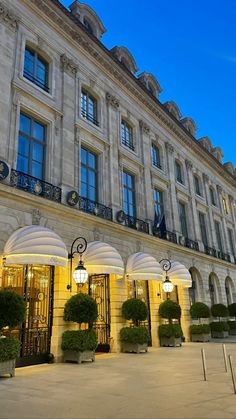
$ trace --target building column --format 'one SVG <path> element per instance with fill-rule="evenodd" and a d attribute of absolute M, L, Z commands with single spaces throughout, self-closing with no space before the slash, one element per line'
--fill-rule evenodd
<path fill-rule="evenodd" d="M 219 200 L 219 204 L 221 213 L 222 221 L 222 235 L 223 235 L 222 239 L 222 243 L 223 251 L 228 254 L 231 253 L 230 248 L 228 236 L 227 231 L 227 226 L 225 216 L 225 212 L 223 206 L 223 190 L 221 186 L 219 185 L 217 185 L 217 189 Z"/>
<path fill-rule="evenodd" d="M 192 215 L 191 220 L 191 230 L 193 234 L 194 240 L 198 241 L 202 241 L 200 228 L 197 210 L 195 196 L 195 191 L 193 179 L 192 167 L 193 167 L 191 162 L 190 161 L 186 159 L 185 161 L 187 172 L 189 189 L 191 204 L 191 211 Z"/>
<path fill-rule="evenodd" d="M 209 179 L 208 175 L 204 174 L 203 175 L 204 191 L 205 193 L 208 211 L 207 212 L 208 228 L 209 226 L 208 231 L 210 231 L 209 247 L 216 247 L 215 236 L 215 229 L 214 225 L 213 214 L 211 206 L 211 202 L 209 190 Z"/>
<path fill-rule="evenodd" d="M 122 318 L 121 309 L 123 302 L 128 298 L 127 293 L 126 279 L 117 279 L 117 276 L 113 274 L 110 274 L 110 324 L 111 328 L 110 337 L 110 342 L 111 352 L 120 352 L 121 348 L 120 341 L 120 331 L 122 327 L 125 327 L 125 320 Z"/>
<path fill-rule="evenodd" d="M 167 170 L 169 174 L 170 185 L 169 186 L 169 191 L 171 207 L 171 218 L 172 222 L 170 226 L 171 230 L 176 233 L 180 231 L 180 223 L 178 215 L 179 214 L 178 207 L 177 197 L 175 183 L 176 185 L 175 175 L 175 171 L 174 160 L 173 156 L 174 150 L 173 146 L 169 143 L 167 142 L 165 143 L 167 158 Z"/>

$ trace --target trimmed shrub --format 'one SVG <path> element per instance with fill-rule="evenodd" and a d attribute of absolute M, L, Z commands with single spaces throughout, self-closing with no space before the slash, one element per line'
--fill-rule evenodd
<path fill-rule="evenodd" d="M 144 344 L 149 342 L 150 338 L 149 332 L 147 328 L 143 327 L 123 327 L 120 331 L 120 339 L 121 341 L 135 344 Z"/>
<path fill-rule="evenodd" d="M 230 330 L 236 330 L 236 321 L 228 321 L 228 325 Z"/>
<path fill-rule="evenodd" d="M 220 321 L 221 316 L 222 317 L 228 317 L 229 313 L 228 308 L 223 304 L 214 304 L 211 308 L 211 313 L 213 317 L 218 317 Z"/>
<path fill-rule="evenodd" d="M 26 305 L 22 296 L 19 295 L 13 291 L 5 290 L 1 290 L 0 293 L 0 331 L 4 327 L 12 328 L 20 325 L 24 321 L 26 313 Z"/>
<path fill-rule="evenodd" d="M 209 318 L 210 316 L 210 311 L 209 307 L 205 304 L 201 302 L 197 302 L 193 304 L 192 305 L 190 308 L 190 312 L 191 318 L 195 319 L 199 319 L 199 322 L 201 318 Z"/>
<path fill-rule="evenodd" d="M 12 338 L 0 338 L 0 362 L 3 362 L 15 359 L 19 356 L 20 352 L 20 342 L 18 339 Z"/>
<path fill-rule="evenodd" d="M 84 323 L 88 323 L 91 328 L 93 323 L 97 318 L 98 314 L 96 301 L 90 296 L 86 294 L 81 293 L 73 296 L 66 302 L 64 309 L 64 321 L 71 321 L 79 323 L 79 324 Z"/>
<path fill-rule="evenodd" d="M 227 322 L 214 322 L 210 323 L 210 325 L 211 331 L 218 332 L 222 332 L 227 331 L 228 333 L 229 329 L 229 326 Z"/>
<path fill-rule="evenodd" d="M 190 328 L 190 333 L 191 335 L 196 334 L 209 334 L 211 330 L 210 327 L 210 325 L 206 324 L 201 324 L 199 325 L 191 325 Z"/>
<path fill-rule="evenodd" d="M 233 303 L 228 306 L 229 315 L 233 317 L 236 317 L 236 303 Z"/>
<path fill-rule="evenodd" d="M 122 305 L 122 316 L 127 320 L 132 320 L 133 324 L 137 326 L 139 326 L 140 321 L 142 321 L 146 320 L 148 315 L 148 311 L 147 306 L 142 300 L 134 298 L 133 298 L 126 300 Z"/>
<path fill-rule="evenodd" d="M 180 326 L 181 325 L 173 324 L 168 324 L 164 325 L 160 325 L 158 329 L 158 333 L 160 338 L 162 337 L 166 337 L 168 338 L 173 337 L 178 338 L 182 338 L 183 334 L 182 330 Z"/>
<path fill-rule="evenodd" d="M 178 303 L 171 300 L 167 300 L 160 304 L 159 309 L 159 315 L 163 318 L 168 319 L 171 324 L 171 319 L 180 319 L 181 315 L 181 308 L 179 304 Z"/>
<path fill-rule="evenodd" d="M 97 345 L 96 333 L 93 329 L 89 329 L 87 330 L 69 331 L 65 331 L 62 336 L 62 342 L 61 346 L 62 350 L 67 351 L 65 350 L 72 351 L 80 352 L 89 351 L 93 351 L 96 349 Z"/>

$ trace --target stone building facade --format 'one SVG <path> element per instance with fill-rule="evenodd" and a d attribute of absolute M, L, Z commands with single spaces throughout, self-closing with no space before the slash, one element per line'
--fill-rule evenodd
<path fill-rule="evenodd" d="M 2 256 L 0 285 L 23 290 L 26 279 L 31 295 L 27 297 L 33 311 L 33 320 L 28 320 L 29 340 L 28 354 L 37 351 L 44 339 L 39 327 L 51 313 L 51 321 L 47 331 L 47 352 L 53 353 L 59 361 L 61 356 L 60 341 L 62 332 L 68 327 L 63 320 L 63 306 L 71 294 L 67 287 L 70 280 L 69 266 L 62 267 L 58 264 L 23 263 L 7 264 L 5 259 L 6 243 L 16 231 L 27 226 L 36 226 L 48 229 L 60 236 L 69 253 L 71 244 L 76 237 L 83 236 L 89 242 L 107 243 L 118 252 L 125 265 L 129 256 L 138 252 L 151 255 L 158 261 L 165 258 L 180 262 L 191 272 L 193 287 L 176 286 L 174 298 L 178 298 L 183 310 L 182 325 L 185 336 L 188 341 L 189 309 L 191 301 L 202 301 L 210 305 L 214 302 L 230 303 L 236 300 L 235 236 L 236 232 L 236 174 L 232 163 L 222 163 L 223 153 L 219 147 L 214 147 L 208 137 L 196 139 L 196 125 L 192 118 L 182 116 L 178 106 L 172 101 L 160 103 L 161 86 L 153 75 L 145 71 L 137 75 L 137 64 L 127 48 L 117 46 L 108 51 L 101 41 L 105 28 L 94 11 L 76 0 L 68 11 L 58 0 L 0 0 L 0 134 L 0 252 Z M 150 315 L 149 324 L 152 334 L 152 344 L 157 346 L 158 307 L 164 296 L 159 281 L 130 282 L 125 274 L 122 278 L 105 270 L 92 274 L 90 289 L 110 293 L 99 295 L 98 301 L 106 301 L 106 319 L 97 323 L 98 333 L 105 333 L 101 339 L 114 351 L 119 350 L 119 331 L 124 323 L 121 317 L 121 304 L 128 296 L 136 294 L 148 302 Z M 32 279 L 48 290 L 52 301 L 41 319 L 40 306 L 46 295 Z M 155 212 L 159 222 L 154 226 Z M 73 283 L 72 292 L 77 292 Z"/>

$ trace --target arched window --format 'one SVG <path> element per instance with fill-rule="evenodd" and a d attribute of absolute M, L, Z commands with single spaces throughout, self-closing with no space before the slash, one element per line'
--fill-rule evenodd
<path fill-rule="evenodd" d="M 37 52 L 27 45 L 25 48 L 24 65 L 24 71 L 23 73 L 24 77 L 39 87 L 49 93 L 49 63 Z"/>
<path fill-rule="evenodd" d="M 182 184 L 183 184 L 183 173 L 182 166 L 176 159 L 175 164 L 175 173 L 176 181 Z"/>
<path fill-rule="evenodd" d="M 81 95 L 81 115 L 86 119 L 94 124 L 98 126 L 99 125 L 98 121 L 97 112 L 97 101 L 87 90 L 83 89 L 82 88 Z"/>
<path fill-rule="evenodd" d="M 225 281 L 225 290 L 227 302 L 227 305 L 229 305 L 233 303 L 233 296 L 232 281 L 230 277 L 227 277 Z"/>
<path fill-rule="evenodd" d="M 122 118 L 121 127 L 121 141 L 123 145 L 134 151 L 133 134 L 133 130 L 131 126 L 124 120 Z"/>

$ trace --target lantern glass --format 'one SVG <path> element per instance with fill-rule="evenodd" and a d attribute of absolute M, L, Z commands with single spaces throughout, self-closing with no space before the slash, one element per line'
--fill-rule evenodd
<path fill-rule="evenodd" d="M 173 283 L 168 279 L 167 279 L 163 282 L 162 287 L 164 291 L 164 292 L 169 293 L 171 293 L 173 291 L 174 287 Z"/>
<path fill-rule="evenodd" d="M 83 284 L 87 282 L 88 278 L 88 273 L 85 267 L 81 264 L 79 264 L 75 270 L 73 274 L 73 277 L 76 283 L 79 284 Z"/>

